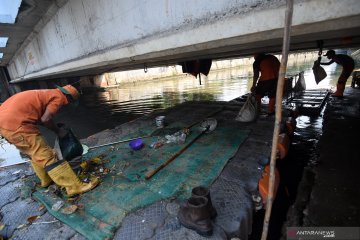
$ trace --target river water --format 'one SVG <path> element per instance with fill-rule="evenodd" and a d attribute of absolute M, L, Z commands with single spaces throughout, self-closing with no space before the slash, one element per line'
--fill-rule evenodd
<path fill-rule="evenodd" d="M 199 80 L 186 74 L 176 77 L 156 79 L 152 81 L 142 81 L 130 83 L 124 83 L 116 87 L 99 90 L 84 90 L 78 110 L 70 109 L 66 109 L 60 113 L 58 119 L 76 127 L 75 131 L 79 138 L 83 138 L 107 128 L 110 128 L 140 116 L 159 109 L 165 109 L 187 101 L 199 101 L 203 100 L 216 101 L 229 101 L 249 92 L 252 84 L 252 66 L 245 66 L 237 68 L 231 68 L 223 70 L 211 71 L 207 77 L 203 76 L 201 86 Z M 325 66 L 324 68 L 328 74 L 327 78 L 317 85 L 316 85 L 311 68 L 313 60 L 305 62 L 297 63 L 288 66 L 287 75 L 295 75 L 304 70 L 307 89 L 324 88 L 329 88 L 334 87 L 341 68 L 335 65 Z M 25 161 L 18 151 L 3 140 L 0 140 L 0 167 Z M 47 133 L 44 129 L 45 135 L 50 135 L 49 142 L 52 143 L 54 137 Z"/>
<path fill-rule="evenodd" d="M 117 87 L 109 88 L 105 91 L 96 93 L 96 98 L 112 107 L 114 114 L 119 113 L 145 114 L 157 109 L 164 109 L 186 101 L 208 100 L 211 101 L 229 101 L 249 92 L 252 84 L 252 70 L 251 66 L 243 66 L 245 67 L 234 69 L 236 68 L 210 72 L 208 77 L 202 77 L 202 84 L 200 85 L 198 80 L 191 76 L 185 74 L 179 77 L 159 79 L 152 81 L 128 83 L 124 83 Z M 340 68 L 335 65 L 325 66 L 324 68 L 329 75 L 317 85 L 311 69 L 312 65 L 312 61 L 288 66 L 287 76 L 295 75 L 304 70 L 307 89 L 331 88 L 335 86 L 337 80 L 334 76 L 339 74 Z M 93 93 L 85 95 L 85 104 L 91 108 L 94 98 Z"/>

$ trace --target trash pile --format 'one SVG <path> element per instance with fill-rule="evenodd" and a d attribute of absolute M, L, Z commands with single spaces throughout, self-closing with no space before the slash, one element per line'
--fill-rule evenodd
<path fill-rule="evenodd" d="M 189 129 L 185 128 L 181 130 L 176 132 L 173 134 L 169 135 L 169 134 L 159 138 L 158 140 L 150 144 L 149 147 L 152 148 L 156 149 L 161 147 L 166 144 L 184 144 L 188 135 L 189 135 L 190 131 Z"/>
<path fill-rule="evenodd" d="M 55 195 L 65 200 L 60 200 L 54 203 L 51 208 L 54 211 L 59 211 L 62 213 L 67 215 L 72 214 L 79 209 L 83 209 L 85 207 L 77 202 L 80 200 L 80 195 L 76 195 L 72 197 L 67 197 L 65 189 L 60 188 L 55 184 L 51 184 L 43 193 L 50 195 Z M 111 172 L 111 169 L 105 167 L 106 161 L 102 160 L 107 156 L 104 154 L 92 158 L 88 160 L 81 161 L 80 168 L 76 171 L 80 180 L 87 183 L 94 177 L 98 177 L 100 179 L 105 175 Z"/>

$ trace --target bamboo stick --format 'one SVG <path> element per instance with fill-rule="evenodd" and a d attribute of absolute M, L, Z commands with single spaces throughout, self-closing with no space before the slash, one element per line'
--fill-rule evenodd
<path fill-rule="evenodd" d="M 269 189 L 269 194 L 266 205 L 266 210 L 264 219 L 262 235 L 261 240 L 266 240 L 267 238 L 270 217 L 272 208 L 275 177 L 275 166 L 277 147 L 280 129 L 280 126 L 282 114 L 282 102 L 284 83 L 287 62 L 290 42 L 290 33 L 292 20 L 293 8 L 293 0 L 287 0 L 285 16 L 285 21 L 283 42 L 281 63 L 280 66 L 277 86 L 276 99 L 276 109 L 274 129 L 272 145 L 271 157 L 270 166 Z"/>

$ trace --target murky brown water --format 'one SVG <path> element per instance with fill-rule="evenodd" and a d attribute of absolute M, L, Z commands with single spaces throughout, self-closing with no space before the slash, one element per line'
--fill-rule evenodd
<path fill-rule="evenodd" d="M 82 131 L 92 135 L 96 129 L 101 130 L 101 127 L 92 129 L 93 131 L 87 131 L 91 126 L 90 121 L 94 122 L 98 125 L 107 124 L 111 121 L 114 122 L 112 126 L 104 126 L 104 129 L 123 122 L 141 115 L 146 114 L 158 109 L 165 109 L 187 101 L 199 101 L 203 100 L 216 101 L 229 101 L 249 92 L 252 84 L 252 70 L 251 66 L 245 66 L 241 68 L 233 68 L 220 71 L 212 71 L 207 77 L 203 76 L 201 86 L 198 79 L 191 76 L 185 75 L 178 77 L 167 78 L 150 81 L 141 81 L 133 83 L 124 83 L 119 86 L 99 91 L 84 91 L 81 101 L 80 109 L 85 108 L 92 113 L 91 118 L 87 116 L 88 112 L 77 111 L 72 110 L 72 114 L 67 114 L 67 118 L 74 118 L 72 122 L 81 121 L 78 125 L 79 137 L 86 137 L 88 134 L 81 134 Z M 314 60 L 299 63 L 288 66 L 288 75 L 295 75 L 304 70 L 307 89 L 326 88 L 334 87 L 341 67 L 334 65 L 324 67 L 329 76 L 318 85 L 316 85 L 311 68 Z M 9 164 L 13 164 L 22 160 L 17 150 L 5 143 L 0 150 L 0 167 Z"/>

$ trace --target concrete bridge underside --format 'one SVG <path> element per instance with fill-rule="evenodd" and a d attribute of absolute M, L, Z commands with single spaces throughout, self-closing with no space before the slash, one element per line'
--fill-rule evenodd
<path fill-rule="evenodd" d="M 281 52 L 285 10 L 285 0 L 262 1 L 252 0 L 227 0 L 215 1 L 201 0 L 195 1 L 155 0 L 73 0 L 71 1 L 54 1 L 22 44 L 10 58 L 0 64 L 7 67 L 12 82 L 101 74 L 105 72 L 117 71 L 175 64 L 182 61 L 206 58 L 221 59 L 248 56 L 256 52 Z M 317 49 L 317 40 L 324 40 L 324 48 L 348 48 L 360 46 L 360 0 L 295 0 L 290 51 Z M 11 34 L 12 25 L 0 24 L 0 35 Z M 27 21 L 25 16 L 21 21 Z"/>

